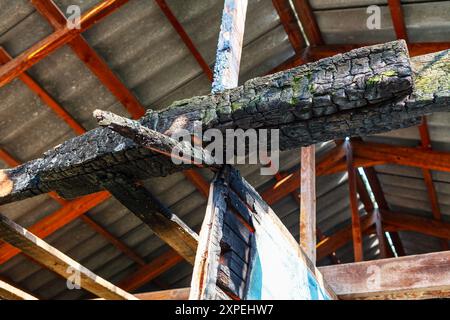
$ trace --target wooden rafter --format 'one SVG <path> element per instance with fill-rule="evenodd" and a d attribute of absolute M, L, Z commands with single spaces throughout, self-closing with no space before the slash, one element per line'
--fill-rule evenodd
<path fill-rule="evenodd" d="M 321 45 L 324 43 L 320 29 L 317 22 L 313 11 L 310 5 L 309 0 L 293 0 L 293 3 L 305 33 L 309 41 L 310 45 L 316 46 L 317 45 Z"/>
<path fill-rule="evenodd" d="M 6 64 L 0 67 L 0 87 L 8 83 L 25 71 L 61 47 L 75 38 L 80 34 L 85 31 L 103 18 L 109 15 L 129 1 L 127 0 L 105 0 L 82 15 L 80 22 L 80 28 L 70 28 L 67 26 L 56 31 L 44 39 L 34 45 Z"/>
<path fill-rule="evenodd" d="M 56 273 L 67 279 L 72 279 L 74 271 L 78 273 L 81 287 L 97 295 L 106 299 L 116 299 L 135 300 L 137 298 L 96 275 L 72 259 L 48 244 L 24 228 L 18 225 L 4 216 L 0 216 L 0 239 L 23 251 L 27 255 Z"/>
<path fill-rule="evenodd" d="M 300 204 L 299 230 L 300 234 L 300 246 L 314 265 L 316 262 L 316 196 L 315 150 L 315 145 L 312 146 L 301 148 L 301 166 L 300 173 L 301 177 L 300 196 L 301 199 Z"/>
<path fill-rule="evenodd" d="M 30 294 L 20 289 L 15 287 L 4 281 L 0 280 L 0 299 L 11 300 L 38 300 L 37 298 Z"/>
<path fill-rule="evenodd" d="M 392 109 L 391 103 L 396 91 L 401 90 L 402 94 L 411 89 L 412 83 L 403 77 L 393 79 L 382 77 L 380 82 L 374 81 L 369 90 L 386 95 L 387 103 L 378 103 L 367 108 L 356 108 L 351 112 L 337 112 L 327 116 L 334 121 L 329 123 L 322 117 L 313 117 L 307 121 L 298 119 L 294 121 L 286 118 L 289 122 L 283 130 L 284 134 L 280 135 L 280 144 L 284 150 L 307 145 L 332 138 L 338 138 L 346 134 L 356 135 L 364 131 L 366 134 L 414 125 L 418 122 L 417 116 L 427 112 L 442 111 L 448 107 L 446 103 L 446 95 L 433 99 L 433 103 L 429 104 L 430 96 L 420 94 L 425 88 L 416 85 L 414 89 L 418 99 L 408 99 L 408 111 L 393 111 L 392 117 L 386 118 L 393 123 L 385 124 L 378 121 L 380 114 Z M 78 175 L 84 175 L 84 163 L 89 160 L 91 165 L 95 165 L 95 169 L 90 171 L 90 176 L 110 166 L 114 166 L 117 160 L 113 159 L 106 161 L 101 160 L 105 154 L 114 154 L 114 158 L 134 146 L 121 144 L 123 138 L 117 136 L 99 139 L 94 136 L 111 135 L 111 133 L 96 129 L 89 132 L 81 139 L 76 138 L 64 143 L 56 149 L 47 153 L 35 174 L 41 177 L 27 178 L 29 182 L 39 183 L 39 187 L 24 183 L 18 184 L 14 182 L 20 178 L 20 171 L 14 170 L 6 171 L 10 180 L 5 182 L 2 192 L 6 195 L 0 198 L 1 203 L 25 197 L 33 190 L 33 194 L 37 194 L 54 189 L 64 197 L 73 197 L 88 192 L 94 192 L 100 188 L 95 179 L 83 181 L 83 187 L 72 184 L 68 185 L 69 181 L 76 181 Z M 202 98 L 196 97 L 184 101 L 183 107 L 171 108 L 150 114 L 144 120 L 158 116 L 158 127 L 155 131 L 166 131 L 175 118 L 175 112 L 177 116 L 187 108 L 194 108 L 195 112 L 189 112 L 184 114 L 191 119 L 185 121 L 197 121 L 206 117 L 204 124 L 205 128 L 225 129 L 225 123 L 216 119 L 220 114 L 206 112 L 220 101 L 213 94 Z M 127 162 L 120 165 L 126 167 L 126 174 L 141 179 L 186 169 L 186 166 L 177 166 L 166 157 L 153 155 L 143 159 L 140 150 L 130 157 L 127 152 Z M 83 153 L 83 157 L 75 161 L 71 161 L 71 167 L 58 172 L 52 169 L 50 177 L 43 179 L 49 173 L 47 163 L 48 159 L 52 159 L 52 168 L 61 160 L 58 154 L 67 148 Z M 239 99 L 249 99 L 247 95 L 254 91 L 249 84 L 261 84 L 265 90 L 272 90 L 270 95 L 276 99 L 269 78 L 279 78 L 284 74 L 278 74 L 260 81 L 249 82 L 242 88 L 231 89 L 241 96 Z M 415 67 L 425 64 L 429 65 L 430 61 L 439 57 L 438 61 L 431 65 L 432 70 L 438 69 L 441 63 L 445 62 L 446 52 L 429 55 L 419 58 Z M 374 47 L 372 50 L 405 51 L 404 43 L 396 42 Z M 268 124 L 252 121 L 251 116 L 261 117 L 260 113 L 245 116 L 245 128 L 252 128 L 255 124 L 260 128 L 265 128 Z M 95 141 L 100 144 L 98 149 L 103 150 L 101 155 L 93 150 L 88 151 L 85 141 Z M 110 138 L 123 147 L 103 146 Z M 438 85 L 446 75 L 437 72 L 435 76 Z M 390 83 L 389 90 L 376 90 L 378 86 L 385 86 L 385 81 Z M 364 122 L 370 121 L 370 126 L 363 125 L 361 117 L 355 115 L 363 112 Z M 230 108 L 232 113 L 239 113 L 241 109 L 236 107 L 239 103 L 234 102 L 234 110 Z M 65 186 L 58 183 L 60 175 L 64 175 Z M 406 64 L 408 59 L 403 53 L 398 56 Z M 305 124 L 314 130 L 314 134 L 305 131 Z M 74 166 L 78 167 L 68 177 L 67 172 Z M 154 161 L 160 161 L 159 169 L 155 170 Z M 301 134 L 302 138 L 292 138 L 292 134 Z M 358 117 L 353 121 L 349 120 L 350 115 Z M 358 51 L 354 51 L 351 58 L 354 59 Z M 169 131 L 176 130 L 177 126 L 172 126 Z M 301 67 L 301 73 L 306 72 L 305 67 Z M 307 101 L 301 99 L 287 100 L 292 101 Z M 139 166 L 135 165 L 134 161 L 139 161 Z M 367 103 L 367 99 L 363 99 L 362 103 Z M 393 67 L 400 67 L 397 62 Z M 317 63 L 309 66 L 318 67 Z M 393 86 L 392 81 L 399 82 Z M 351 100 L 352 106 L 357 102 Z M 285 82 L 283 89 L 289 84 Z M 263 94 L 262 88 L 257 89 Z M 419 71 L 415 76 L 421 76 Z M 311 81 L 304 77 L 304 81 Z M 33 165 L 30 161 L 27 166 Z M 264 117 L 265 121 L 271 121 Z M 294 108 L 290 105 L 289 110 Z M 28 194 L 22 191 L 27 190 Z M 272 103 L 270 99 L 267 103 Z M 192 128 L 189 123 L 188 128 Z"/>
<path fill-rule="evenodd" d="M 303 35 L 296 17 L 289 0 L 271 0 L 277 12 L 281 22 L 283 26 L 291 44 L 296 54 L 301 55 L 302 51 L 306 46 L 306 42 Z"/>
<path fill-rule="evenodd" d="M 139 118 L 145 114 L 145 109 L 133 94 L 114 73 L 107 64 L 95 51 L 88 43 L 80 33 L 73 39 L 67 43 L 68 45 L 75 53 L 98 78 L 128 111 L 131 116 L 136 119 Z M 51 24 L 55 30 L 61 30 L 66 26 L 67 22 L 66 18 L 53 1 L 43 0 L 32 0 L 32 3 L 41 14 Z"/>
<path fill-rule="evenodd" d="M 446 298 L 450 297 L 450 252 L 446 251 L 444 252 L 423 254 L 398 258 L 383 259 L 357 263 L 344 264 L 324 267 L 319 268 L 328 282 L 340 299 L 417 299 Z"/>
<path fill-rule="evenodd" d="M 364 257 L 362 236 L 359 208 L 359 204 L 357 196 L 357 191 L 356 170 L 353 163 L 353 154 L 351 140 L 347 140 L 344 144 L 346 151 L 346 155 L 347 169 L 349 190 L 350 204 L 351 211 L 352 229 L 353 248 L 354 254 L 354 258 L 355 262 L 363 261 Z"/>

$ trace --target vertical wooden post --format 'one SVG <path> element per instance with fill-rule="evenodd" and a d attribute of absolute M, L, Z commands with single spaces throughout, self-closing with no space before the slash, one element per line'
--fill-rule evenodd
<path fill-rule="evenodd" d="M 315 264 L 316 260 L 316 208 L 315 163 L 315 147 L 313 144 L 312 146 L 301 148 L 301 177 L 300 196 L 301 200 L 300 207 L 300 246 L 311 261 Z"/>
<path fill-rule="evenodd" d="M 214 79 L 212 89 L 212 93 L 220 92 L 227 89 L 237 87 L 238 83 L 241 56 L 242 52 L 244 30 L 245 26 L 245 22 L 248 0 L 225 0 L 220 33 L 219 38 L 214 71 Z"/>
<path fill-rule="evenodd" d="M 237 87 L 238 83 L 240 64 L 242 49 L 246 15 L 248 0 L 225 0 L 218 43 L 212 88 L 212 93 L 217 93 L 227 89 Z M 197 288 L 190 291 L 189 300 L 196 300 L 199 296 L 198 287 L 194 284 L 199 283 L 202 276 L 202 263 L 199 263 L 205 253 L 202 250 L 202 239 L 206 239 L 209 227 L 205 226 L 210 218 L 207 213 L 203 222 L 199 237 L 200 246 L 197 249 L 193 273 L 191 283 L 191 288 Z M 209 203 L 212 198 L 210 193 Z"/>
<path fill-rule="evenodd" d="M 363 259 L 363 253 L 362 236 L 360 222 L 357 193 L 356 173 L 355 168 L 353 165 L 353 154 L 350 140 L 345 142 L 348 177 L 349 191 L 350 203 L 352 214 L 352 232 L 353 238 L 354 256 L 355 262 L 362 261 Z"/>

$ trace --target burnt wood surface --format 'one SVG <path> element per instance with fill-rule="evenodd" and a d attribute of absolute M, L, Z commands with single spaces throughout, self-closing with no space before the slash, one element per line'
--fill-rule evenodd
<path fill-rule="evenodd" d="M 419 116 L 436 111 L 448 110 L 450 92 L 449 75 L 449 51 L 409 59 L 405 43 L 401 40 L 380 45 L 362 48 L 272 75 L 247 81 L 243 86 L 220 93 L 188 99 L 176 102 L 166 109 L 158 112 L 150 111 L 140 120 L 141 124 L 155 131 L 168 135 L 178 128 L 193 130 L 194 121 L 202 121 L 203 129 L 214 128 L 223 131 L 228 128 L 280 128 L 280 146 L 281 150 L 297 148 L 326 140 L 388 131 L 417 124 L 420 120 Z M 95 192 L 102 189 L 97 176 L 112 172 L 119 172 L 133 179 L 143 179 L 158 176 L 163 176 L 189 168 L 193 165 L 176 165 L 166 156 L 143 147 L 107 128 L 97 128 L 64 143 L 45 153 L 43 157 L 26 163 L 16 168 L 0 171 L 0 204 L 11 202 L 54 190 L 64 197 L 71 198 Z M 414 72 L 414 87 L 412 66 Z"/>
<path fill-rule="evenodd" d="M 330 299 L 336 298 L 334 294 L 321 277 L 320 273 L 302 251 L 291 235 L 271 209 L 258 194 L 240 175 L 238 171 L 230 166 L 224 166 L 222 170 L 217 173 L 212 183 L 206 214 L 201 230 L 191 286 L 191 299 L 218 299 L 223 298 L 216 293 L 223 292 L 231 299 L 237 300 L 274 298 L 281 299 L 289 297 L 293 299 L 320 299 L 324 297 Z M 288 279 L 288 283 L 295 283 L 283 291 L 286 282 L 280 281 L 280 287 L 275 288 L 272 280 L 278 277 Z M 263 251 L 276 242 L 280 252 L 271 252 Z M 275 264 L 271 269 L 266 260 L 284 260 L 279 264 Z M 280 253 L 289 255 L 289 259 L 280 258 Z M 293 265 L 288 264 L 293 261 Z"/>

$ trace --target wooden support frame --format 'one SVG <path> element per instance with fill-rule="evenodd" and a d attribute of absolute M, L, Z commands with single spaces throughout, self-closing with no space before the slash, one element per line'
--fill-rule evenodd
<path fill-rule="evenodd" d="M 80 281 L 80 286 L 85 289 L 105 299 L 136 300 L 137 298 L 96 275 L 78 263 L 42 240 L 24 228 L 18 225 L 4 216 L 0 216 L 0 239 L 23 251 L 27 255 L 56 273 L 67 279 L 71 278 L 73 272 L 78 272 Z"/>
<path fill-rule="evenodd" d="M 323 267 L 319 268 L 328 282 L 340 299 L 419 299 L 446 298 L 450 297 L 450 252 L 446 251 L 445 252 L 433 253 L 395 258 L 377 260 Z"/>
<path fill-rule="evenodd" d="M 300 21 L 301 21 L 304 30 L 307 37 L 311 46 L 320 45 L 324 43 L 320 29 L 318 25 L 313 11 L 310 5 L 309 0 L 293 0 L 293 3 Z"/>
<path fill-rule="evenodd" d="M 132 117 L 136 119 L 142 117 L 145 113 L 145 109 L 134 95 L 112 71 L 107 64 L 95 51 L 88 43 L 81 34 L 80 34 L 68 42 L 69 46 L 91 71 L 119 101 L 122 104 Z M 66 27 L 67 21 L 64 15 L 52 0 L 31 0 L 34 6 L 48 22 L 52 25 L 55 30 L 60 30 Z"/>
<path fill-rule="evenodd" d="M 316 166 L 315 161 L 315 147 L 313 144 L 312 146 L 301 148 L 301 170 L 300 203 L 300 216 L 299 218 L 300 224 L 299 228 L 300 232 L 300 246 L 311 261 L 315 266 L 316 260 L 316 243 L 317 239 L 316 232 L 316 181 L 315 179 L 316 175 L 315 170 Z"/>
<path fill-rule="evenodd" d="M 357 193 L 356 170 L 353 163 L 353 154 L 351 141 L 347 139 L 344 144 L 346 151 L 346 157 L 348 178 L 349 192 L 351 213 L 352 227 L 353 248 L 354 254 L 354 259 L 356 263 L 364 259 L 361 225 Z"/>
<path fill-rule="evenodd" d="M 9 300 L 38 300 L 36 297 L 20 289 L 19 289 L 0 279 L 0 299 Z"/>
<path fill-rule="evenodd" d="M 181 24 L 173 13 L 169 6 L 165 0 L 155 0 L 155 1 L 180 37 L 183 42 L 189 50 L 201 68 L 204 73 L 212 83 L 213 79 L 213 73 L 210 67 L 201 54 Z"/>
<path fill-rule="evenodd" d="M 273 5 L 275 8 L 279 16 L 281 22 L 292 46 L 297 55 L 301 55 L 302 51 L 306 46 L 306 42 L 303 35 L 296 17 L 289 0 L 272 0 Z"/>
<path fill-rule="evenodd" d="M 434 185 L 431 171 L 427 169 L 422 169 L 423 176 L 427 190 L 428 195 L 430 202 L 431 209 L 434 219 L 440 221 L 442 218 L 439 202 L 436 190 Z M 432 150 L 431 141 L 426 115 L 422 119 L 422 123 L 418 126 L 421 142 L 421 146 L 426 150 Z M 449 245 L 447 239 L 440 239 L 442 250 L 449 250 Z"/>

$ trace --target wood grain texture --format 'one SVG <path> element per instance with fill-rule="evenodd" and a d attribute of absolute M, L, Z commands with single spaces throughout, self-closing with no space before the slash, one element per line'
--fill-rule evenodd
<path fill-rule="evenodd" d="M 300 232 L 300 245 L 304 252 L 314 265 L 316 261 L 316 182 L 315 178 L 316 174 L 315 170 L 316 166 L 315 161 L 315 146 L 313 145 L 308 147 L 303 147 L 301 150 L 301 168 L 300 203 L 300 224 L 299 228 Z"/>
<path fill-rule="evenodd" d="M 293 299 L 312 299 L 335 298 L 334 294 L 329 289 L 318 271 L 302 251 L 297 243 L 275 214 L 252 187 L 244 180 L 240 176 L 238 172 L 227 165 L 224 170 L 217 174 L 212 186 L 206 216 L 200 234 L 200 241 L 192 283 L 191 299 L 217 299 L 216 287 L 218 287 L 234 299 L 280 299 L 289 297 Z M 233 204 L 233 208 L 240 213 L 244 209 L 244 215 L 250 214 L 249 224 L 251 224 L 250 237 L 245 234 L 239 235 L 226 226 L 228 210 L 230 194 L 235 194 L 240 198 L 232 202 L 240 201 L 244 206 Z M 250 248 L 247 242 L 247 237 L 250 241 Z M 261 273 L 261 268 L 268 271 Z M 250 249 L 250 256 L 246 251 Z M 235 253 L 237 258 L 232 258 Z"/>
<path fill-rule="evenodd" d="M 50 270 L 58 274 L 64 278 L 69 279 L 73 276 L 73 272 L 79 272 L 80 286 L 86 290 L 91 292 L 98 296 L 106 299 L 133 300 L 137 298 L 103 279 L 47 243 L 42 240 L 24 228 L 18 225 L 4 216 L 0 215 L 0 239 L 16 247 L 36 261 L 45 266 Z"/>
<path fill-rule="evenodd" d="M 5 282 L 1 280 L 0 281 L 0 301 L 1 299 L 8 300 L 38 300 L 37 298 L 32 295 Z"/>
<path fill-rule="evenodd" d="M 445 252 L 433 253 L 395 258 L 385 259 L 323 267 L 319 268 L 320 270 L 340 299 L 415 299 L 450 298 L 450 252 Z"/>
<path fill-rule="evenodd" d="M 348 178 L 350 209 L 351 207 L 352 232 L 353 244 L 354 258 L 355 262 L 363 261 L 363 248 L 361 226 L 358 197 L 357 196 L 357 191 L 356 170 L 354 166 L 353 159 L 353 153 L 351 141 L 349 140 L 344 143 L 346 151 L 346 157 Z"/>

